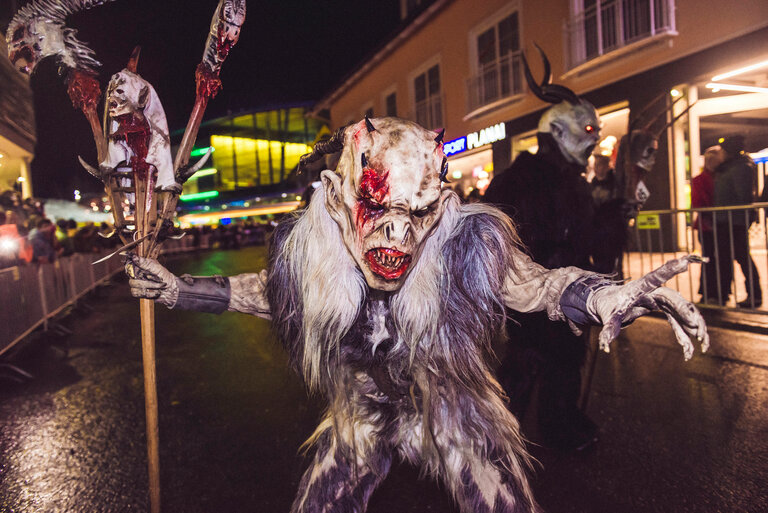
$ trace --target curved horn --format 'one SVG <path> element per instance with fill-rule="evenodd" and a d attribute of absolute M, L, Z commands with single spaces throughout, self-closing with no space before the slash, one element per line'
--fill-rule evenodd
<path fill-rule="evenodd" d="M 365 122 L 368 133 L 370 133 L 376 131 L 376 129 L 372 123 L 367 115 L 367 113 L 365 117 Z"/>
<path fill-rule="evenodd" d="M 138 61 L 140 56 L 141 50 L 141 46 L 136 46 L 133 50 L 126 67 L 127 70 L 136 73 L 137 71 Z"/>
<path fill-rule="evenodd" d="M 541 84 L 542 87 L 552 83 L 552 76 L 551 67 L 547 57 L 543 50 L 538 44 L 534 42 L 535 47 L 536 47 L 540 54 L 544 68 L 544 75 Z"/>
<path fill-rule="evenodd" d="M 657 140 L 661 135 L 661 134 L 686 114 L 697 102 L 694 102 L 689 105 L 681 112 L 654 134 L 654 136 Z M 670 109 L 671 111 L 671 106 Z"/>
<path fill-rule="evenodd" d="M 666 96 L 667 92 L 663 92 L 656 96 L 638 112 L 628 126 L 628 133 L 631 133 L 641 122 L 654 105 L 655 105 L 662 99 Z M 645 124 L 643 128 L 647 130 L 654 121 L 651 121 L 649 124 Z"/>
<path fill-rule="evenodd" d="M 101 180 L 102 178 L 102 174 L 100 170 L 90 165 L 80 156 L 77 157 L 80 163 L 87 172 L 93 176 Z"/>
<path fill-rule="evenodd" d="M 444 157 L 441 166 L 441 171 L 439 177 L 442 183 L 450 183 L 447 179 L 446 177 L 448 169 L 448 166 L 447 157 Z"/>
<path fill-rule="evenodd" d="M 300 158 L 299 166 L 299 170 L 302 170 L 305 166 L 314 162 L 329 154 L 333 154 L 342 150 L 344 146 L 345 133 L 348 125 L 338 128 L 328 140 L 316 143 L 311 153 L 307 153 Z"/>
<path fill-rule="evenodd" d="M 684 98 L 681 96 L 672 101 L 668 106 L 664 106 L 662 110 L 643 125 L 641 129 L 646 131 L 650 131 L 652 126 L 666 115 L 667 112 L 672 112 L 676 104 Z M 667 96 L 663 94 L 662 98 Z"/>
<path fill-rule="evenodd" d="M 209 148 L 205 155 L 193 165 L 179 172 L 177 177 L 177 181 L 181 180 L 180 182 L 182 185 L 193 175 L 203 167 L 208 160 L 214 148 Z"/>
<path fill-rule="evenodd" d="M 524 67 L 524 74 L 530 90 L 540 99 L 548 103 L 556 104 L 565 101 L 575 105 L 580 102 L 579 98 L 573 91 L 566 87 L 561 85 L 551 83 L 552 79 L 551 66 L 545 53 L 539 45 L 534 43 L 541 56 L 544 68 L 544 77 L 539 85 L 533 77 L 531 71 L 524 53 L 521 54 Z"/>

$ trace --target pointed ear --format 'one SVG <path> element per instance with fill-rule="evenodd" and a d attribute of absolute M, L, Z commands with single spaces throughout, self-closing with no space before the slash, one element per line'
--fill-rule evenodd
<path fill-rule="evenodd" d="M 320 175 L 324 191 L 326 207 L 331 216 L 338 222 L 343 216 L 343 202 L 341 196 L 341 189 L 342 185 L 341 178 L 335 172 L 328 170 L 323 170 Z"/>
<path fill-rule="evenodd" d="M 561 140 L 567 128 L 561 121 L 557 120 L 550 121 L 550 132 L 555 139 Z"/>
<path fill-rule="evenodd" d="M 150 94 L 149 93 L 149 88 L 145 85 L 140 92 L 138 100 L 140 108 L 145 108 L 148 102 Z"/>

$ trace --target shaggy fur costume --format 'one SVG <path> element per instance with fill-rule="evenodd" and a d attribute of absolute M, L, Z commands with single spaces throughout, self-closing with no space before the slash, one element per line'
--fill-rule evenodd
<path fill-rule="evenodd" d="M 573 268 L 554 271 L 539 269 L 520 251 L 514 227 L 500 211 L 485 205 L 462 205 L 454 194 L 448 199 L 443 217 L 427 240 L 421 256 L 402 288 L 395 293 L 371 292 L 345 248 L 337 227 L 325 210 L 321 189 L 305 213 L 280 224 L 273 238 L 266 289 L 273 324 L 290 355 L 291 362 L 310 387 L 321 391 L 330 401 L 327 414 L 308 443 L 317 446 L 313 463 L 304 475 L 292 512 L 364 511 L 371 493 L 386 475 L 396 455 L 443 479 L 465 512 L 529 512 L 537 509 L 525 476 L 529 462 L 516 421 L 504 405 L 501 391 L 485 360 L 493 340 L 504 329 L 504 284 L 511 274 L 521 295 L 520 308 L 549 308 L 552 317 L 561 317 L 558 301 L 563 288 L 582 272 Z M 264 277 L 250 274 L 251 285 Z M 233 282 L 233 299 L 240 287 Z M 328 262 L 334 262 L 333 272 L 329 272 Z"/>

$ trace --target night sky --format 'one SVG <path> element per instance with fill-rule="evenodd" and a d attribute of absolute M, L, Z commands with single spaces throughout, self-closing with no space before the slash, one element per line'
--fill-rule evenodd
<path fill-rule="evenodd" d="M 305 0 L 251 1 L 247 3 L 246 21 L 239 41 L 222 68 L 223 91 L 207 106 L 206 119 L 237 111 L 308 100 L 318 100 L 392 33 L 399 24 L 399 2 L 395 0 L 356 1 L 348 0 Z M 171 131 L 184 127 L 194 103 L 194 69 L 201 59 L 210 21 L 218 0 L 117 0 L 113 3 L 76 14 L 70 18 L 68 25 L 79 30 L 78 38 L 87 42 L 103 65 L 100 74 L 103 92 L 111 75 L 124 67 L 134 46 L 140 45 L 142 49 L 138 72 L 155 87 L 165 108 Z M 72 199 L 72 191 L 99 192 L 102 184 L 85 172 L 77 161 L 78 154 L 96 165 L 95 149 L 90 129 L 83 115 L 72 107 L 53 58 L 39 65 L 32 79 L 36 110 L 37 146 L 32 172 L 35 196 Z"/>

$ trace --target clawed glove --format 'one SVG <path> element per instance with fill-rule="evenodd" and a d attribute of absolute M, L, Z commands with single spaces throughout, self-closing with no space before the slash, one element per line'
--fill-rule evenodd
<path fill-rule="evenodd" d="M 126 272 L 130 278 L 129 283 L 132 295 L 140 298 L 153 299 L 171 308 L 214 313 L 219 314 L 227 310 L 231 296 L 231 290 L 229 279 L 220 276 L 204 277 L 194 277 L 187 275 L 176 277 L 155 260 L 136 256 L 128 253 L 126 261 Z"/>
<path fill-rule="evenodd" d="M 129 252 L 126 256 L 125 270 L 129 278 L 129 284 L 132 296 L 139 298 L 152 299 L 170 308 L 174 307 L 178 299 L 179 290 L 176 277 L 156 260 L 141 257 Z"/>
<path fill-rule="evenodd" d="M 699 256 L 689 255 L 668 262 L 657 269 L 636 280 L 623 285 L 615 285 L 605 280 L 590 276 L 577 281 L 570 285 L 563 295 L 561 305 L 566 316 L 577 322 L 593 322 L 603 324 L 599 339 L 600 348 L 608 352 L 611 341 L 617 337 L 621 328 L 629 324 L 639 317 L 655 310 L 663 311 L 674 331 L 677 341 L 683 348 L 685 360 L 691 359 L 694 349 L 691 338 L 695 337 L 701 345 L 702 353 L 709 348 L 709 339 L 704 320 L 697 308 L 675 291 L 660 286 L 677 274 L 686 271 L 690 262 L 702 262 Z"/>

